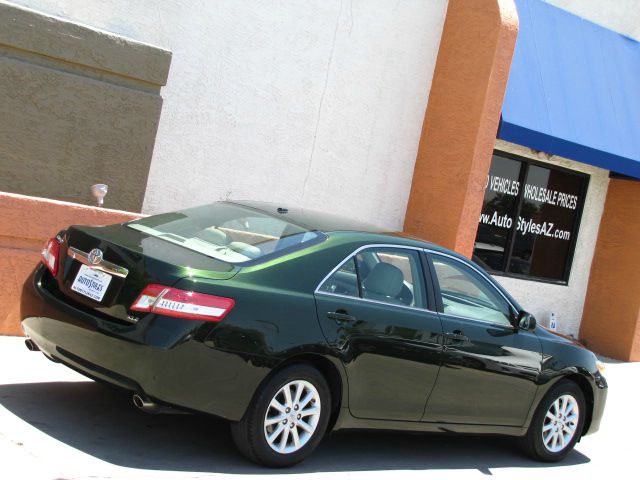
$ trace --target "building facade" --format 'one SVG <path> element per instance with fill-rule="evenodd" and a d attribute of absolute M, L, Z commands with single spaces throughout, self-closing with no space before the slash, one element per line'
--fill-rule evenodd
<path fill-rule="evenodd" d="M 91 204 L 88 188 L 92 183 L 109 183 L 106 207 L 150 214 L 223 199 L 254 199 L 294 204 L 365 220 L 391 230 L 403 230 L 457 250 L 486 267 L 542 324 L 582 339 L 598 352 L 624 359 L 640 359 L 640 252 L 640 154 L 640 0 L 601 3 L 596 0 L 464 0 L 236 2 L 231 0 L 205 3 L 140 1 L 18 0 L 0 3 L 0 93 L 10 101 L 0 107 L 0 191 Z"/>

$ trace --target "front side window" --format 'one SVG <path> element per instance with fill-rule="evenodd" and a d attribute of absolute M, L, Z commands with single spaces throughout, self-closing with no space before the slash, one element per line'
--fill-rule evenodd
<path fill-rule="evenodd" d="M 443 313 L 454 316 L 506 325 L 511 325 L 511 309 L 508 303 L 490 283 L 471 268 L 456 260 L 444 256 L 434 255 L 432 261 L 438 282 L 443 309 Z"/>
<path fill-rule="evenodd" d="M 347 261 L 320 286 L 319 291 L 360 298 L 390 304 L 422 308 L 426 308 L 426 298 L 421 266 L 418 251 L 392 248 L 371 248 L 362 251 Z"/>
<path fill-rule="evenodd" d="M 543 164 L 495 151 L 486 184 L 484 200 L 474 247 L 474 260 L 492 273 L 497 273 L 563 283 L 568 281 L 573 253 L 589 177 L 584 174 Z"/>
<path fill-rule="evenodd" d="M 239 264 L 264 257 L 276 255 L 309 245 L 324 238 L 323 234 L 302 227 L 255 209 L 236 204 L 224 202 L 219 202 L 211 204 L 148 217 L 132 221 L 124 224 L 128 227 L 228 263 Z"/>

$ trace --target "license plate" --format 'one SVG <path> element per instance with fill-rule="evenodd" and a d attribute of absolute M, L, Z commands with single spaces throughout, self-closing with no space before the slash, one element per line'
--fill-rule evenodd
<path fill-rule="evenodd" d="M 78 273 L 71 287 L 71 289 L 98 302 L 102 300 L 112 279 L 112 276 L 99 270 L 93 269 L 85 265 L 81 265 Z"/>

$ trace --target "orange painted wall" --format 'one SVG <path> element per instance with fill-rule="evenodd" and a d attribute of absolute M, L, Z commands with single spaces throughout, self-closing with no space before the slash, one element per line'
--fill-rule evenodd
<path fill-rule="evenodd" d="M 405 232 L 437 243 L 469 256 L 472 252 L 484 194 L 485 182 L 489 169 L 518 28 L 517 12 L 513 0 L 450 0 L 448 8 L 422 132 L 404 226 Z"/>
<path fill-rule="evenodd" d="M 47 199 L 0 192 L 0 335 L 22 335 L 19 323 L 19 309 L 20 293 L 24 281 L 39 261 L 41 249 L 45 242 L 60 230 L 72 224 L 89 224 L 96 225 L 116 223 L 140 217 L 140 214 L 106 209 Z"/>
<path fill-rule="evenodd" d="M 599 353 L 622 360 L 640 361 L 640 182 L 631 180 L 611 179 L 600 227 L 590 275 L 580 332 L 580 336 L 589 348 Z"/>

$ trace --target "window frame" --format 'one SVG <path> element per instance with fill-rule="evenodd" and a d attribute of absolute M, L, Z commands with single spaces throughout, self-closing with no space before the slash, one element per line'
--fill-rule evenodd
<path fill-rule="evenodd" d="M 448 253 L 429 248 L 392 244 L 377 244 L 373 243 L 362 245 L 349 254 L 325 275 L 316 287 L 313 293 L 366 302 L 384 305 L 445 315 L 440 298 L 439 285 L 431 259 L 431 255 L 438 255 L 450 258 L 467 266 L 479 274 L 500 296 L 504 298 L 512 310 L 514 318 L 518 316 L 522 309 L 502 291 L 495 280 L 485 271 L 473 262 L 468 260 L 464 260 Z M 360 252 L 367 249 L 375 247 L 404 249 L 418 251 L 422 268 L 423 281 L 426 292 L 427 308 L 422 308 L 396 304 L 392 304 L 364 298 L 338 294 L 325 291 L 320 289 L 328 279 L 347 262 L 352 259 Z M 472 320 L 477 322 L 488 323 L 481 320 Z M 497 325 L 496 323 L 488 322 L 492 325 Z M 515 324 L 514 329 L 518 328 Z"/>
<path fill-rule="evenodd" d="M 448 317 L 500 327 L 507 328 L 512 328 L 514 331 L 518 329 L 517 324 L 517 317 L 520 311 L 513 303 L 494 283 L 486 273 L 485 273 L 472 262 L 466 262 L 454 256 L 441 252 L 427 250 L 427 254 L 435 297 L 436 305 L 438 314 Z M 491 291 L 495 293 L 497 297 L 504 299 L 510 311 L 509 324 L 500 323 L 476 318 L 456 315 L 444 312 L 444 306 L 442 300 L 442 294 L 440 288 L 440 284 L 435 267 L 433 263 L 433 258 L 438 256 L 453 260 L 475 272 Z"/>
<path fill-rule="evenodd" d="M 495 149 L 492 154 L 498 156 L 520 162 L 522 166 L 518 180 L 521 188 L 516 200 L 514 211 L 514 223 L 509 232 L 505 248 L 505 257 L 503 261 L 504 270 L 493 270 L 487 265 L 486 271 L 492 275 L 550 284 L 567 286 L 570 279 L 581 222 L 591 177 L 588 173 L 578 171 L 548 163 L 537 161 L 529 158 Z M 520 214 L 524 201 L 524 186 L 530 165 L 566 173 L 583 178 L 583 184 L 579 194 L 582 200 L 578 205 L 573 223 L 571 227 L 571 238 L 564 266 L 564 273 L 562 279 L 554 279 L 529 275 L 514 273 L 508 271 L 512 256 L 517 232 L 517 219 Z M 475 240 L 474 242 L 474 253 L 475 251 Z"/>
<path fill-rule="evenodd" d="M 379 304 L 391 307 L 395 307 L 426 312 L 437 313 L 433 282 L 431 272 L 431 267 L 426 256 L 424 248 L 401 245 L 387 244 L 367 244 L 358 248 L 348 255 L 333 268 L 318 284 L 313 294 L 319 294 L 360 301 L 367 303 Z M 361 297 L 359 271 L 358 271 L 356 280 L 358 284 L 359 296 L 354 296 L 332 293 L 320 288 L 330 279 L 332 275 L 343 267 L 348 261 L 353 260 L 358 270 L 357 255 L 363 251 L 372 249 L 385 249 L 406 250 L 416 252 L 418 263 L 418 268 L 424 296 L 426 303 L 426 307 L 419 307 L 385 302 Z"/>

